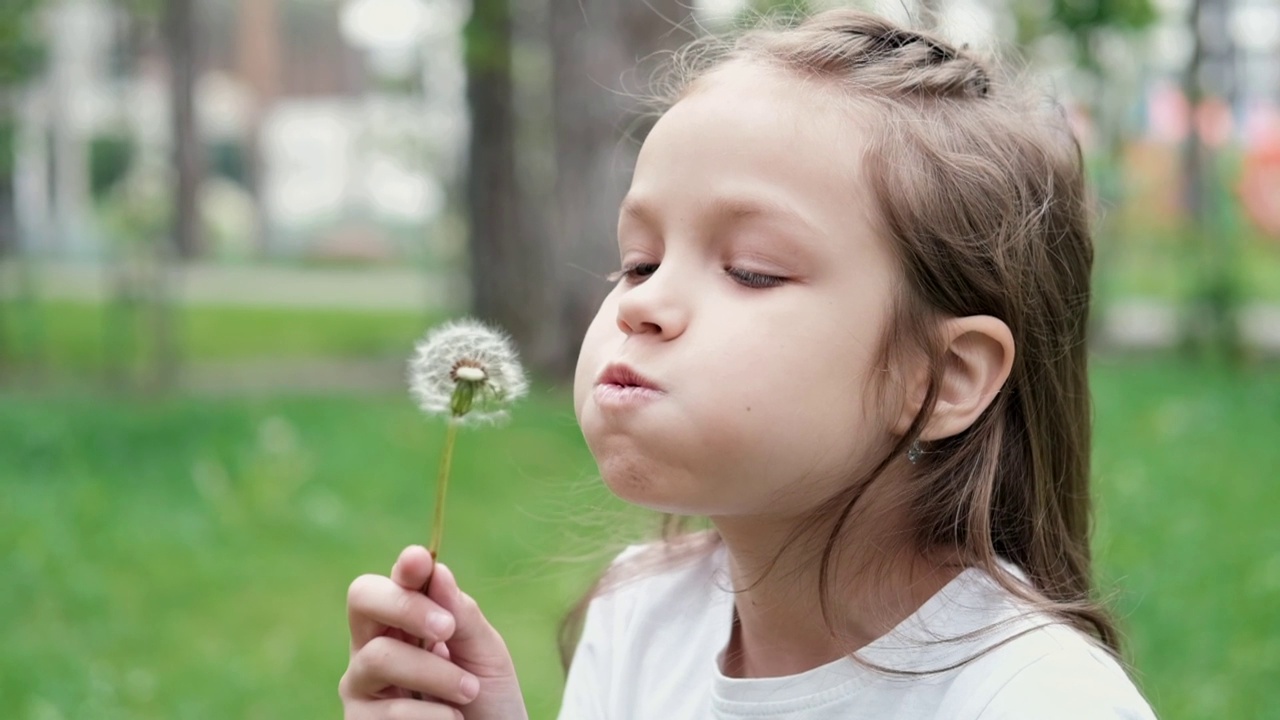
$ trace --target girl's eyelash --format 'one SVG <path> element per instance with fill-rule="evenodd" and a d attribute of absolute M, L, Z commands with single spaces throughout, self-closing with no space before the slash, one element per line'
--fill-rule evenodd
<path fill-rule="evenodd" d="M 625 266 L 621 269 L 610 274 L 607 278 L 610 282 L 616 282 L 625 279 L 629 281 L 636 282 L 642 280 L 655 272 L 658 267 L 657 263 L 632 263 Z"/>
<path fill-rule="evenodd" d="M 725 272 L 738 283 L 750 288 L 760 289 L 774 287 L 784 283 L 786 278 L 758 273 L 733 267 L 726 267 Z M 610 274 L 607 279 L 611 282 L 617 282 L 623 280 L 635 283 L 640 282 L 655 272 L 660 266 L 656 263 L 633 263 L 625 266 L 621 269 Z"/>
<path fill-rule="evenodd" d="M 774 287 L 782 284 L 786 279 L 782 277 L 763 274 L 741 269 L 729 267 L 725 271 L 738 282 L 750 288 L 765 288 Z"/>

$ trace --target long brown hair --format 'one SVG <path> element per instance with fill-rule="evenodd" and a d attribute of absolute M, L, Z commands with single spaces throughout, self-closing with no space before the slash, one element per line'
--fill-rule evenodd
<path fill-rule="evenodd" d="M 1091 414 L 1086 368 L 1086 338 L 1093 250 L 1081 150 L 1057 104 L 1040 100 L 991 64 L 930 34 L 902 28 L 880 17 L 853 10 L 832 10 L 790 28 L 749 30 L 734 42 L 698 41 L 676 57 L 667 108 L 723 63 L 745 61 L 784 69 L 877 114 L 864 167 L 881 231 L 896 253 L 905 279 L 881 350 L 884 367 L 905 354 L 920 354 L 929 361 L 931 379 L 923 406 L 907 433 L 866 477 L 859 479 L 815 510 L 815 521 L 828 530 L 815 548 L 820 558 L 819 588 L 824 616 L 830 626 L 834 561 L 865 490 L 917 439 L 934 408 L 945 352 L 935 330 L 939 317 L 996 316 L 1009 326 L 1018 349 L 1008 381 L 979 419 L 963 433 L 927 444 L 904 489 L 916 548 L 954 548 L 967 565 L 983 569 L 1007 589 L 1058 620 L 1082 630 L 1119 656 L 1119 637 L 1112 620 L 1091 595 L 1089 474 Z M 611 569 L 569 614 L 561 630 L 561 649 L 567 665 L 589 600 L 636 567 Z M 712 543 L 690 543 L 681 520 L 667 517 L 659 548 L 668 560 L 704 551 Z M 1032 588 L 1012 578 L 997 560 L 1009 559 L 1026 573 Z"/>

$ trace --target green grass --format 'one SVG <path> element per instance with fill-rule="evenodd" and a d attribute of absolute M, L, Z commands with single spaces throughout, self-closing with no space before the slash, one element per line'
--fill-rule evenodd
<path fill-rule="evenodd" d="M 402 545 L 427 540 L 435 465 L 443 427 L 423 420 L 406 398 L 173 401 L 151 406 L 71 397 L 0 398 L 0 547 L 6 591 L 0 595 L 0 697 L 22 717 L 44 717 L 42 707 L 76 718 L 299 718 L 336 716 L 336 683 L 345 665 L 345 589 L 362 572 L 386 572 Z M 554 712 L 558 690 L 552 629 L 568 598 L 588 581 L 589 566 L 551 562 L 550 555 L 584 548 L 560 536 L 577 514 L 605 502 L 564 396 L 556 395 L 527 403 L 509 428 L 467 431 L 459 437 L 444 557 L 505 633 L 521 663 L 532 706 L 544 717 Z"/>
<path fill-rule="evenodd" d="M 204 362 L 224 362 L 322 357 L 332 359 L 404 356 L 426 326 L 437 319 L 424 312 L 380 312 L 241 307 L 195 306 L 175 310 L 174 328 L 186 356 Z M 10 303 L 2 308 L 18 365 L 27 367 L 38 366 L 46 377 L 99 373 L 110 360 L 144 366 L 151 336 L 143 316 L 122 315 L 105 305 L 53 301 L 30 305 Z"/>
<path fill-rule="evenodd" d="M 57 394 L 0 395 L 0 632 L 0 696 L 10 718 L 310 718 L 339 716 L 335 685 L 346 663 L 345 588 L 361 572 L 386 572 L 401 546 L 427 538 L 431 487 L 443 427 L 422 420 L 404 397 L 180 399 L 149 403 Z M 1103 584 L 1118 589 L 1115 603 L 1130 641 L 1140 682 L 1163 718 L 1277 718 L 1280 655 L 1280 527 L 1272 517 L 1280 502 L 1280 375 L 1233 376 L 1169 363 L 1096 367 L 1096 478 L 1101 502 L 1097 546 Z M 555 621 L 613 547 L 610 523 L 620 509 L 598 485 L 564 393 L 546 391 L 522 406 L 507 428 L 467 431 L 459 437 L 444 556 L 509 641 L 535 718 L 553 718 L 561 685 L 553 641 Z M 592 560 L 565 563 L 562 557 L 586 551 Z"/>
<path fill-rule="evenodd" d="M 1235 376 L 1170 364 L 1095 368 L 1093 389 L 1096 410 L 1094 481 L 1100 495 L 1096 547 L 1105 586 L 1119 589 L 1115 608 L 1127 630 L 1139 677 L 1163 718 L 1280 718 L 1280 613 L 1280 524 L 1275 521 L 1280 495 L 1280 374 L 1272 370 Z"/>

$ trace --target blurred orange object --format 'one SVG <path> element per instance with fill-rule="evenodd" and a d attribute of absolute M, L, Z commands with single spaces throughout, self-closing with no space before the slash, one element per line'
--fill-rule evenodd
<path fill-rule="evenodd" d="M 1259 228 L 1270 237 L 1280 240 L 1280 138 L 1272 137 L 1264 144 L 1260 144 L 1246 153 L 1239 189 L 1243 205 L 1248 215 Z"/>

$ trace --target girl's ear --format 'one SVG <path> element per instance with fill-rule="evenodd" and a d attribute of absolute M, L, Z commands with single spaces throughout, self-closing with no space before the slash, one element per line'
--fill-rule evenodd
<path fill-rule="evenodd" d="M 940 328 L 945 347 L 942 372 L 935 407 L 921 434 L 921 439 L 927 441 L 942 439 L 962 432 L 972 425 L 993 400 L 1008 378 L 1014 358 L 1015 346 L 1011 332 L 1005 322 L 990 316 L 970 316 L 945 320 Z M 898 431 L 904 434 L 921 407 L 926 389 L 927 375 L 922 373 L 920 379 L 909 388 L 910 398 L 898 423 Z"/>

